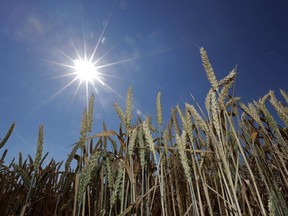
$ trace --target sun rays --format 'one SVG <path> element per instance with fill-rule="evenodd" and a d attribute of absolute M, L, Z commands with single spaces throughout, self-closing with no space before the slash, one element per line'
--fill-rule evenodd
<path fill-rule="evenodd" d="M 69 51 L 58 46 L 52 46 L 54 51 L 59 54 L 59 59 L 62 61 L 48 61 L 60 68 L 61 74 L 57 76 L 51 77 L 51 79 L 65 79 L 65 82 L 61 88 L 43 103 L 37 108 L 39 109 L 45 105 L 65 90 L 73 89 L 73 95 L 71 100 L 71 104 L 80 91 L 84 89 L 86 103 L 88 106 L 88 101 L 89 95 L 93 92 L 100 96 L 101 91 L 105 90 L 117 95 L 122 99 L 124 98 L 116 89 L 118 88 L 113 84 L 113 79 L 125 79 L 125 77 L 116 75 L 108 69 L 112 67 L 129 62 L 141 59 L 145 57 L 158 55 L 190 44 L 185 44 L 167 47 L 162 49 L 152 50 L 149 52 L 136 55 L 130 55 L 130 57 L 119 56 L 119 57 L 115 59 L 115 55 L 118 51 L 114 49 L 121 43 L 121 39 L 113 45 L 111 41 L 106 39 L 109 38 L 109 34 L 107 34 L 107 30 L 115 10 L 117 4 L 114 3 L 104 24 L 97 39 L 92 43 L 90 37 L 89 42 L 85 36 L 87 32 L 83 28 L 83 39 L 73 40 L 72 37 L 67 40 L 70 44 L 70 49 Z M 110 59 L 112 53 L 115 60 Z M 81 41 L 82 45 L 79 46 L 79 41 Z"/>
<path fill-rule="evenodd" d="M 105 81 L 105 77 L 108 79 L 118 78 L 108 73 L 100 72 L 99 67 L 107 67 L 100 63 L 115 47 L 109 49 L 102 55 L 98 58 L 96 58 L 99 48 L 105 41 L 105 34 L 114 12 L 117 0 L 115 2 L 111 9 L 105 25 L 104 25 L 99 37 L 90 55 L 87 49 L 87 42 L 84 36 L 86 32 L 83 32 L 83 47 L 79 49 L 71 39 L 71 41 L 74 52 L 67 54 L 68 52 L 57 47 L 52 45 L 53 49 L 61 56 L 64 57 L 64 61 L 60 62 L 50 61 L 49 62 L 62 68 L 63 74 L 50 78 L 53 79 L 69 79 L 66 84 L 62 87 L 53 95 L 44 102 L 38 109 L 39 109 L 45 105 L 61 93 L 68 88 L 76 85 L 77 86 L 74 90 L 72 102 L 76 96 L 80 88 L 84 88 L 86 97 L 86 104 L 88 104 L 88 99 L 90 92 L 94 92 L 99 95 L 99 88 L 105 88 L 119 95 L 120 94 L 109 85 Z"/>
<path fill-rule="evenodd" d="M 96 78 L 97 78 L 97 71 L 94 64 L 92 62 L 85 60 L 80 59 L 76 59 L 74 62 L 75 71 L 78 79 L 80 79 L 80 81 L 91 82 Z"/>

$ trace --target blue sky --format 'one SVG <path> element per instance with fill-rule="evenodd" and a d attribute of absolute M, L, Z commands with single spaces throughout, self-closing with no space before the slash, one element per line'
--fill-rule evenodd
<path fill-rule="evenodd" d="M 38 125 L 45 124 L 45 151 L 50 151 L 49 158 L 64 159 L 70 150 L 68 146 L 78 140 L 82 112 L 86 105 L 85 85 L 81 85 L 77 92 L 79 79 L 57 94 L 60 90 L 76 77 L 66 75 L 74 71 L 65 65 L 73 66 L 72 60 L 77 59 L 77 54 L 90 56 L 99 40 L 94 60 L 106 54 L 98 64 L 106 66 L 98 70 L 103 74 L 101 78 L 106 84 L 95 83 L 97 91 L 95 101 L 94 132 L 100 132 L 103 120 L 109 128 L 117 130 L 120 122 L 112 106 L 117 101 L 124 108 L 127 89 L 131 84 L 134 94 L 134 115 L 138 109 L 143 116 L 155 113 L 155 101 L 157 92 L 162 91 L 163 111 L 167 121 L 171 108 L 184 102 L 192 102 L 190 92 L 202 103 L 210 87 L 201 63 L 198 47 L 203 46 L 207 51 L 218 78 L 222 78 L 237 64 L 238 70 L 236 85 L 236 94 L 242 97 L 245 102 L 257 99 L 271 90 L 283 89 L 287 91 L 288 45 L 288 6 L 286 1 L 219 1 L 205 0 L 201 1 L 183 0 L 176 1 L 162 0 L 110 0 L 24 1 L 0 1 L 0 96 L 1 100 L 0 113 L 0 134 L 2 138 L 12 122 L 16 121 L 16 129 L 6 146 L 9 150 L 7 159 L 13 158 L 20 151 L 25 155 L 30 154 L 34 156 L 36 148 Z M 90 85 L 89 94 L 93 91 Z"/>

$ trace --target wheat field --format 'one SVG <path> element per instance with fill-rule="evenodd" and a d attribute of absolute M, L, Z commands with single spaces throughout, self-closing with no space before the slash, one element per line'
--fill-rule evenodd
<path fill-rule="evenodd" d="M 128 90 L 125 110 L 116 103 L 114 107 L 119 117 L 119 131 L 111 131 L 103 122 L 103 130 L 96 134 L 91 134 L 93 122 L 94 95 L 90 99 L 89 106 L 83 113 L 79 141 L 76 140 L 66 161 L 57 162 L 53 159 L 43 165 L 48 153 L 43 153 L 44 137 L 44 126 L 39 126 L 39 131 L 36 155 L 23 159 L 21 152 L 10 162 L 5 161 L 7 150 L 5 144 L 13 132 L 15 122 L 11 125 L 4 138 L 0 140 L 0 215 L 78 215 L 122 215 L 135 215 L 139 216 L 158 215 L 168 216 L 173 215 L 273 215 L 288 215 L 288 95 L 284 90 L 279 90 L 283 98 L 277 99 L 273 91 L 268 92 L 265 96 L 248 104 L 242 103 L 240 97 L 234 97 L 233 90 L 237 72 L 235 67 L 224 79 L 218 80 L 208 58 L 206 51 L 201 47 L 200 54 L 211 88 L 204 99 L 205 107 L 201 107 L 193 97 L 194 104 L 186 103 L 171 109 L 171 115 L 164 126 L 162 110 L 167 108 L 161 106 L 161 93 L 157 93 L 155 106 L 156 114 L 155 119 L 150 116 L 143 120 L 140 116 L 132 116 L 133 102 L 133 94 L 131 86 Z M 76 166 L 72 166 L 72 161 L 76 162 Z"/>

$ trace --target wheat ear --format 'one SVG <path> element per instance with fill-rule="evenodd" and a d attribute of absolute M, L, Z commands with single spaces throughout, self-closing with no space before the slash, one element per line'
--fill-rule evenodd
<path fill-rule="evenodd" d="M 42 158 L 44 137 L 44 127 L 42 124 L 39 128 L 38 136 L 37 149 L 37 150 L 34 162 L 34 170 L 37 170 L 40 164 L 41 158 Z"/>
<path fill-rule="evenodd" d="M 157 121 L 159 127 L 162 123 L 162 113 L 161 98 L 161 92 L 158 92 L 156 102 L 157 119 Z"/>
<path fill-rule="evenodd" d="M 202 57 L 202 63 L 207 75 L 208 79 L 212 86 L 214 90 L 218 90 L 218 82 L 214 71 L 211 64 L 210 63 L 208 56 L 206 52 L 202 46 L 200 49 L 201 59 Z"/>
<path fill-rule="evenodd" d="M 99 151 L 95 151 L 91 157 L 88 164 L 83 170 L 80 180 L 79 187 L 78 199 L 78 203 L 79 205 L 82 201 L 84 192 L 85 191 L 88 184 L 89 184 L 92 177 L 91 176 L 94 169 L 97 164 L 98 163 L 96 163 L 100 156 L 100 152 Z"/>
<path fill-rule="evenodd" d="M 126 104 L 125 120 L 126 131 L 127 130 L 131 127 L 130 126 L 132 117 L 132 109 L 133 105 L 132 98 L 132 87 L 130 86 L 127 93 Z"/>

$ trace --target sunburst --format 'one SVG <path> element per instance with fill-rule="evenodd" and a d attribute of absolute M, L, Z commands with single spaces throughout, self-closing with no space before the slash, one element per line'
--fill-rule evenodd
<path fill-rule="evenodd" d="M 112 16 L 115 9 L 115 4 L 114 4 L 109 14 L 106 24 L 101 32 L 96 44 L 90 56 L 88 53 L 86 47 L 86 42 L 84 37 L 83 39 L 84 45 L 82 54 L 81 56 L 80 52 L 73 43 L 74 51 L 74 55 L 77 55 L 76 59 L 72 57 L 73 55 L 65 53 L 64 51 L 54 46 L 55 51 L 56 50 L 70 62 L 62 62 L 48 61 L 51 63 L 62 66 L 68 70 L 64 75 L 57 76 L 51 79 L 56 79 L 66 77 L 72 77 L 72 79 L 52 96 L 43 103 L 38 109 L 46 104 L 70 86 L 78 81 L 78 86 L 75 90 L 72 101 L 82 85 L 85 87 L 86 95 L 86 101 L 88 104 L 89 91 L 89 87 L 92 86 L 97 95 L 98 93 L 99 86 L 104 86 L 115 93 L 120 94 L 106 83 L 104 77 L 117 77 L 100 72 L 101 68 L 106 67 L 112 64 L 107 65 L 99 64 L 114 48 L 109 49 L 108 51 L 98 58 L 96 58 L 96 53 L 101 43 L 104 43 L 105 39 L 104 35 L 109 24 Z"/>
<path fill-rule="evenodd" d="M 106 80 L 115 78 L 119 79 L 119 77 L 112 76 L 107 73 L 101 72 L 102 69 L 119 64 L 121 64 L 148 56 L 157 55 L 183 46 L 183 45 L 162 49 L 151 52 L 147 54 L 138 55 L 127 58 L 121 59 L 114 61 L 103 64 L 101 63 L 103 59 L 107 57 L 109 54 L 116 46 L 109 48 L 103 55 L 99 55 L 98 50 L 99 46 L 105 42 L 105 37 L 104 35 L 109 24 L 112 16 L 115 9 L 115 3 L 110 12 L 106 23 L 103 28 L 94 48 L 91 53 L 87 52 L 87 48 L 85 38 L 83 38 L 84 45 L 81 52 L 73 43 L 73 47 L 75 52 L 71 54 L 68 54 L 62 50 L 56 47 L 53 48 L 58 51 L 61 55 L 65 57 L 67 61 L 61 62 L 50 62 L 61 66 L 67 69 L 66 73 L 62 75 L 51 78 L 54 79 L 66 77 L 72 77 L 72 79 L 53 95 L 44 102 L 39 108 L 43 106 L 57 96 L 66 89 L 74 84 L 78 82 L 78 86 L 75 88 L 74 93 L 72 100 L 73 101 L 80 88 L 83 87 L 85 88 L 86 96 L 86 103 L 88 106 L 89 89 L 93 88 L 93 91 L 98 95 L 100 87 L 108 89 L 116 94 L 122 98 L 125 98 L 115 90 L 109 85 L 107 84 Z"/>
<path fill-rule="evenodd" d="M 94 80 L 98 81 L 99 83 L 104 84 L 102 80 L 100 78 L 99 73 L 96 66 L 93 62 L 86 59 L 80 59 L 82 58 L 74 60 L 74 66 L 77 77 L 81 82 L 85 82 L 87 83 L 89 82 L 93 84 Z"/>

